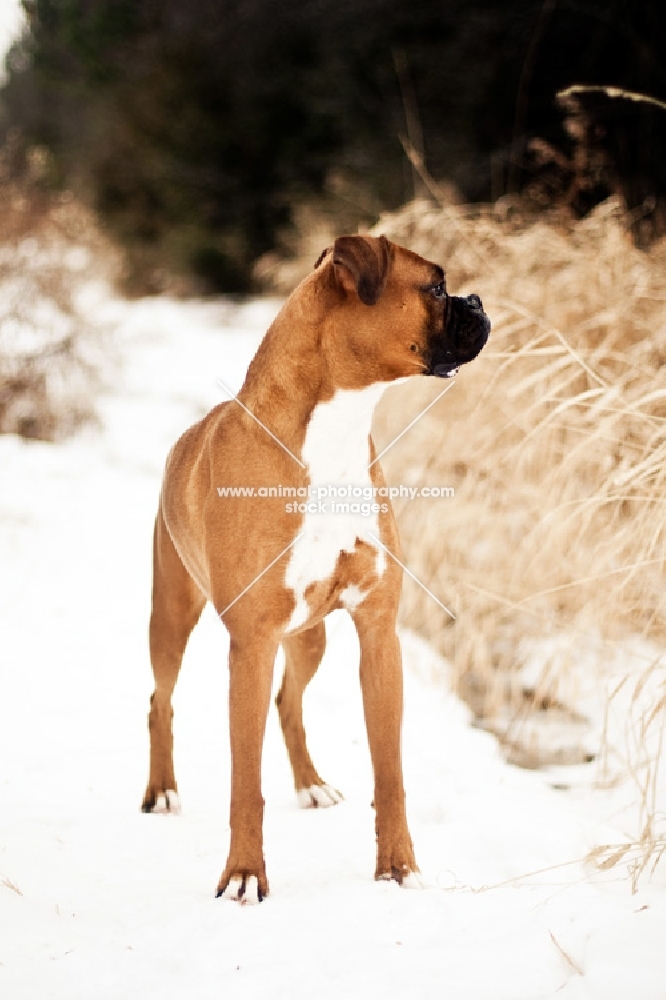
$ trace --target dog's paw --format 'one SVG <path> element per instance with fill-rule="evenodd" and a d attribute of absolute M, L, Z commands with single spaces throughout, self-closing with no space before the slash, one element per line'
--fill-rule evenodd
<path fill-rule="evenodd" d="M 239 903 L 241 905 L 254 905 L 263 901 L 268 891 L 267 885 L 262 889 L 258 878 L 254 875 L 237 874 L 232 876 L 223 886 L 222 879 L 216 891 L 216 898 L 221 898 Z"/>
<path fill-rule="evenodd" d="M 383 881 L 395 882 L 403 888 L 420 890 L 426 888 L 427 884 L 420 873 L 416 871 L 410 871 L 404 872 L 394 868 L 392 871 L 382 873 L 376 876 L 377 881 Z"/>
<path fill-rule="evenodd" d="M 181 804 L 177 791 L 170 789 L 158 792 L 150 789 L 146 793 L 142 806 L 142 811 L 148 813 L 165 814 L 169 813 L 179 815 L 181 811 Z"/>
<path fill-rule="evenodd" d="M 300 808 L 326 808 L 337 804 L 343 800 L 343 795 L 328 784 L 314 784 L 309 787 L 297 790 L 297 797 Z"/>

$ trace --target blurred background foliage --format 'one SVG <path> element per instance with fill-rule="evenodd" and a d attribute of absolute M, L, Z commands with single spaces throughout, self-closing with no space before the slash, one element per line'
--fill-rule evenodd
<path fill-rule="evenodd" d="M 574 138 L 565 128 L 555 92 L 573 83 L 608 84 L 666 98 L 666 24 L 661 3 L 626 0 L 458 0 L 280 0 L 23 0 L 28 26 L 7 57 L 8 78 L 0 95 L 0 140 L 10 140 L 17 174 L 38 147 L 43 159 L 43 183 L 55 190 L 71 190 L 98 214 L 125 252 L 124 290 L 144 293 L 171 287 L 175 275 L 198 291 L 246 291 L 251 287 L 254 261 L 286 238 L 297 206 L 316 203 L 344 229 L 375 222 L 381 211 L 397 207 L 421 192 L 400 140 L 406 135 L 435 177 L 450 180 L 466 201 L 494 200 L 506 193 L 531 188 L 541 205 L 564 198 L 579 215 L 609 194 L 617 180 L 617 161 L 598 171 L 593 183 L 571 184 Z M 652 109 L 641 109 L 641 172 L 652 179 L 634 185 L 639 202 L 656 194 L 665 157 Z M 639 156 L 634 138 L 625 143 L 624 159 Z M 592 127 L 598 140 L 607 126 Z M 535 157 L 532 138 L 542 140 Z"/>

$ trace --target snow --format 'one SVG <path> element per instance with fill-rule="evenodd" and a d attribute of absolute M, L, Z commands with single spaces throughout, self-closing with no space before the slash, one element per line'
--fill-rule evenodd
<path fill-rule="evenodd" d="M 20 34 L 25 22 L 25 14 L 19 0 L 3 0 L 0 4 L 0 84 L 4 83 L 6 77 L 5 60 L 9 50 Z"/>
<path fill-rule="evenodd" d="M 100 423 L 59 447 L 0 437 L 0 607 L 3 622 L 0 679 L 0 996 L 5 1000 L 173 1000 L 230 997 L 345 998 L 451 997 L 455 1000 L 613 1000 L 666 998 L 666 887 L 660 870 L 633 895 L 623 865 L 600 872 L 582 860 L 599 843 L 623 843 L 624 825 L 607 794 L 595 797 L 593 763 L 561 770 L 572 790 L 555 789 L 554 773 L 523 771 L 505 764 L 492 735 L 471 727 L 469 712 L 448 689 L 446 665 L 425 642 L 408 632 L 401 633 L 406 672 L 403 746 L 408 815 L 425 888 L 412 891 L 374 879 L 372 784 L 357 675 L 358 648 L 348 615 L 337 611 L 327 622 L 329 644 L 324 662 L 306 694 L 306 723 L 315 766 L 345 798 L 331 809 L 299 809 L 274 707 L 270 712 L 264 759 L 265 847 L 271 895 L 257 907 L 213 897 L 226 856 L 229 770 L 226 716 L 226 633 L 209 608 L 191 638 L 175 699 L 175 756 L 183 814 L 144 815 L 139 810 L 147 774 L 147 714 L 151 683 L 147 646 L 152 524 L 164 456 L 179 432 L 221 398 L 218 378 L 235 391 L 277 303 L 177 303 L 160 299 L 115 307 L 116 343 L 124 367 L 108 371 L 112 388 L 100 403 Z"/>

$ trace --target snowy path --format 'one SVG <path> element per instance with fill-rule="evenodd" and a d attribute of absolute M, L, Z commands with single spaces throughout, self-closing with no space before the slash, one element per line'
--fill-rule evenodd
<path fill-rule="evenodd" d="M 519 771 L 504 764 L 491 737 L 470 727 L 466 709 L 447 690 L 445 664 L 418 638 L 402 635 L 407 673 L 404 753 L 408 808 L 416 852 L 429 888 L 413 892 L 373 881 L 374 844 L 370 770 L 357 679 L 357 648 L 351 623 L 342 612 L 329 619 L 329 650 L 305 702 L 313 757 L 323 776 L 347 796 L 334 810 L 301 811 L 297 807 L 274 709 L 270 715 L 265 754 L 266 856 L 272 896 L 260 907 L 240 907 L 213 897 L 227 845 L 228 759 L 226 716 L 226 634 L 213 613 L 206 612 L 191 640 L 175 702 L 176 768 L 185 812 L 179 817 L 141 815 L 139 808 L 147 771 L 146 716 L 151 685 L 146 636 L 149 601 L 151 529 L 163 459 L 176 434 L 222 397 L 216 377 L 236 389 L 274 305 L 175 304 L 157 300 L 128 307 L 120 335 L 127 363 L 100 409 L 103 426 L 57 448 L 0 437 L 0 611 L 3 623 L 0 668 L 0 997 L 4 1000 L 171 1000 L 220 998 L 440 998 L 463 1000 L 536 1000 L 557 995 L 567 1000 L 666 999 L 666 891 L 663 884 L 646 885 L 634 896 L 616 872 L 594 874 L 576 862 L 599 841 L 622 839 L 620 831 L 593 821 L 568 793 L 551 789 L 546 775 Z"/>

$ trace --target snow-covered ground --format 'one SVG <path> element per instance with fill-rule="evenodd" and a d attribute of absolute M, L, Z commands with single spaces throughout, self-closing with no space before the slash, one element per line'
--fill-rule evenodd
<path fill-rule="evenodd" d="M 4 62 L 5 58 L 10 47 L 19 35 L 25 20 L 25 14 L 19 0 L 1 0 L 0 5 L 0 83 L 4 82 L 6 76 Z"/>
<path fill-rule="evenodd" d="M 450 998 L 454 1000 L 532 1000 L 556 996 L 573 1000 L 666 999 L 666 885 L 656 877 L 633 895 L 623 867 L 599 873 L 581 861 L 596 844 L 622 842 L 624 829 L 609 805 L 591 808 L 594 765 L 568 769 L 566 781 L 578 791 L 556 789 L 553 774 L 521 771 L 504 763 L 492 736 L 471 727 L 468 712 L 446 687 L 446 663 L 409 632 L 402 635 L 406 673 L 404 761 L 411 830 L 427 887 L 417 892 L 373 881 L 374 842 L 370 771 L 357 678 L 357 647 L 350 621 L 342 611 L 329 618 L 327 657 L 305 698 L 313 758 L 324 777 L 345 794 L 345 802 L 330 810 L 299 811 L 274 709 L 270 716 L 265 751 L 265 849 L 272 895 L 260 907 L 242 907 L 213 895 L 226 856 L 229 765 L 226 717 L 226 633 L 214 613 L 205 613 L 190 642 L 175 701 L 176 768 L 184 810 L 182 816 L 142 815 L 139 808 L 147 774 L 147 713 L 151 684 L 147 645 L 152 524 L 164 455 L 181 430 L 224 396 L 217 378 L 236 390 L 276 302 L 180 304 L 156 300 L 117 308 L 120 369 L 108 375 L 114 387 L 100 403 L 101 425 L 58 447 L 0 437 L 0 616 L 0 996 L 5 1000 L 76 1000 L 252 998 Z"/>

